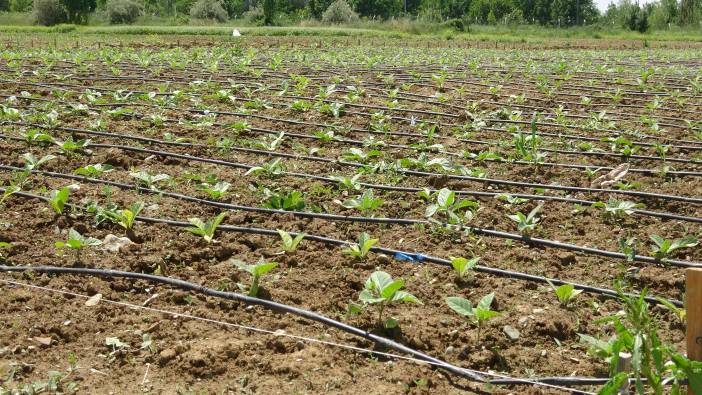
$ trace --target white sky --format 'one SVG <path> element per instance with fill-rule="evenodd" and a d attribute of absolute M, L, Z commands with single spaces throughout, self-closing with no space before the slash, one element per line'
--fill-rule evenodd
<path fill-rule="evenodd" d="M 611 2 L 617 3 L 619 1 L 617 0 L 595 0 L 596 5 L 601 11 L 605 11 L 608 6 Z M 639 2 L 640 4 L 644 4 L 654 1 L 652 0 L 640 0 Z"/>

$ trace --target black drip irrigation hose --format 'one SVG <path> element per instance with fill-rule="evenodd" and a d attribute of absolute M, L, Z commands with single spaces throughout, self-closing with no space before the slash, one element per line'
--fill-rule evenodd
<path fill-rule="evenodd" d="M 232 150 L 262 155 L 295 159 L 326 162 L 356 167 L 364 166 L 359 163 L 331 160 L 331 159 L 300 155 L 282 153 L 246 148 L 233 148 Z M 632 209 L 632 214 L 654 217 L 664 219 L 679 220 L 687 222 L 702 223 L 702 218 L 640 209 Z M 511 196 L 529 199 L 557 201 L 585 205 L 593 205 L 595 201 L 556 196 L 512 193 Z M 380 184 L 374 184 L 359 182 L 359 185 L 376 190 L 382 190 L 414 193 L 419 192 L 423 188 L 403 187 Z M 139 136 L 129 136 L 135 140 L 173 146 L 197 147 L 208 148 L 210 146 L 188 143 L 163 141 Z M 503 192 L 491 192 L 463 190 L 453 191 L 459 195 L 468 195 L 494 198 Z M 313 179 L 329 183 L 336 183 L 335 179 L 303 173 L 284 172 L 289 176 Z M 87 178 L 58 173 L 43 171 L 41 173 L 56 177 L 69 178 L 82 180 Z M 83 129 L 56 127 L 59 129 L 72 132 L 83 133 Z M 23 169 L 10 166 L 0 165 L 2 169 L 22 171 Z M 91 182 L 109 182 L 93 179 L 86 179 Z M 98 135 L 104 135 L 104 132 L 89 132 Z M 19 138 L 6 137 L 7 139 L 20 140 Z M 430 192 L 436 192 L 436 190 L 430 188 Z"/>
<path fill-rule="evenodd" d="M 329 214 L 269 209 L 215 202 L 180 194 L 157 191 L 162 195 L 206 205 L 229 209 L 270 214 L 275 213 L 327 220 L 338 220 L 354 222 L 379 223 L 407 225 L 437 225 L 452 229 L 457 229 L 470 232 L 475 234 L 518 241 L 527 245 L 535 245 L 577 252 L 589 255 L 600 256 L 615 259 L 630 259 L 637 262 L 668 265 L 676 267 L 691 268 L 702 267 L 702 262 L 693 262 L 670 259 L 657 259 L 653 257 L 639 255 L 627 256 L 626 254 L 551 240 L 531 237 L 490 229 L 461 225 L 456 225 L 438 222 L 434 223 L 427 220 L 400 218 L 383 218 L 348 216 Z M 114 182 L 106 183 L 98 180 L 75 176 L 69 176 L 59 173 L 55 173 L 67 178 L 111 185 L 124 189 L 135 189 L 152 193 L 156 191 Z M 28 197 L 47 199 L 43 197 L 28 193 L 22 193 Z M 11 166 L 0 165 L 0 169 L 19 169 Z M 32 171 L 40 174 L 53 175 L 49 172 L 43 172 Z M 0 187 L 0 192 L 6 189 Z"/>
<path fill-rule="evenodd" d="M 281 303 L 231 292 L 219 291 L 197 284 L 178 279 L 141 273 L 104 269 L 76 268 L 49 266 L 12 266 L 0 265 L 0 272 L 32 272 L 50 274 L 61 274 L 78 275 L 113 278 L 124 278 L 162 284 L 212 297 L 234 301 L 250 305 L 255 305 L 280 314 L 292 314 L 342 331 L 364 339 L 383 347 L 407 354 L 436 366 L 458 376 L 476 382 L 495 385 L 534 385 L 545 384 L 575 386 L 588 385 L 602 385 L 608 382 L 608 378 L 571 377 L 573 376 L 534 378 L 525 379 L 515 378 L 504 378 L 492 380 L 485 378 L 491 374 L 466 369 L 453 365 L 389 339 L 363 330 L 310 311 Z"/>
<path fill-rule="evenodd" d="M 576 288 L 588 293 L 596 294 L 619 299 L 619 293 L 614 290 L 565 281 L 563 280 L 508 270 L 489 267 L 477 264 L 473 270 L 502 277 L 541 283 L 559 285 L 572 285 Z M 372 247 L 370 251 L 389 255 L 404 261 L 409 261 L 417 263 L 428 262 L 451 267 L 451 261 L 445 259 L 419 253 L 379 247 Z M 263 228 L 245 227 L 230 225 L 219 225 L 216 230 L 240 233 L 279 237 L 277 230 Z M 304 235 L 305 239 L 335 246 L 348 246 L 349 242 L 328 237 L 297 232 L 289 232 L 293 237 Z M 136 216 L 135 220 L 146 223 L 158 223 L 176 227 L 188 227 L 192 224 L 181 221 L 141 216 Z M 24 192 L 17 192 L 14 194 L 26 198 L 47 201 L 49 198 Z M 654 304 L 662 304 L 657 298 L 648 296 L 644 299 Z M 670 303 L 679 307 L 683 307 L 683 302 L 670 299 Z M 640 295 L 633 293 L 626 293 L 627 296 L 637 297 Z M 71 207 L 81 208 L 75 205 L 66 204 Z M 5 192 L 2 187 L 0 191 Z"/>
<path fill-rule="evenodd" d="M 571 135 L 560 133 L 546 132 L 542 132 L 538 135 L 579 140 L 597 141 L 601 140 L 584 136 Z M 233 113 L 224 111 L 213 110 L 209 110 L 210 113 L 225 115 L 266 119 L 271 118 L 254 114 Z M 538 125 L 547 126 L 576 128 L 588 130 L 593 129 L 588 127 L 579 125 L 562 125 L 557 123 L 541 122 L 537 122 Z M 519 121 L 490 118 L 485 118 L 484 121 L 495 123 L 514 123 L 529 124 L 531 121 Z M 118 105 L 137 106 L 155 107 L 156 106 L 144 103 L 106 103 L 98 105 L 113 107 Z M 283 120 L 275 119 L 282 122 L 304 124 L 323 127 L 339 127 L 334 125 L 319 124 L 303 121 Z M 45 86 L 50 87 L 58 84 L 50 83 L 39 83 L 19 82 L 8 80 L 0 80 L 0 82 L 10 82 L 35 86 Z M 683 149 L 702 150 L 702 146 L 685 146 L 671 145 L 672 148 Z M 606 132 L 611 134 L 622 135 L 620 131 L 608 129 L 599 129 L 595 128 L 594 131 Z M 692 144 L 701 144 L 697 141 L 672 139 L 665 139 L 669 141 Z M 391 132 L 388 135 L 396 135 L 416 137 L 422 137 L 418 134 Z M 456 126 L 458 125 L 437 122 L 433 121 L 427 121 L 428 123 L 446 126 Z M 633 142 L 637 145 L 651 147 L 655 144 L 643 142 Z M 203 110 L 189 109 L 186 108 L 178 110 L 190 112 L 201 113 Z M 359 112 L 349 112 L 347 113 L 368 117 L 371 114 Z M 405 122 L 411 122 L 411 119 L 403 117 L 391 117 Z M 506 132 L 506 130 L 488 127 L 483 129 L 501 132 Z M 641 137 L 659 140 L 659 137 L 648 135 L 641 135 Z M 114 90 L 106 88 L 94 88 L 92 89 L 114 92 Z M 350 131 L 371 132 L 363 129 L 352 128 Z M 273 103 L 282 108 L 288 108 L 284 103 Z M 29 98 L 21 97 L 21 99 L 32 100 L 44 100 L 39 98 Z M 435 138 L 448 138 L 448 136 L 435 136 Z M 74 87 L 76 85 L 63 84 L 59 84 Z M 249 100 L 246 98 L 236 98 L 240 100 Z M 376 134 L 385 134 L 378 131 Z M 467 141 L 460 138 L 459 141 Z M 315 98 L 307 98 L 311 100 Z M 332 102 L 328 100 L 325 102 Z"/>
<path fill-rule="evenodd" d="M 0 124 L 14 125 L 49 130 L 55 130 L 114 138 L 141 141 L 162 145 L 174 145 L 212 149 L 213 147 L 205 144 L 181 142 L 171 142 L 138 135 L 121 134 L 107 131 L 95 131 L 81 128 L 43 125 L 31 123 L 11 121 L 2 121 Z M 233 151 L 246 152 L 270 156 L 291 158 L 322 162 L 338 162 L 330 158 L 274 152 L 234 146 L 227 148 Z M 595 168 L 599 170 L 613 170 L 613 167 L 595 164 L 587 165 L 551 162 L 540 162 L 537 166 L 583 170 Z M 250 127 L 248 131 L 261 134 L 276 135 L 282 133 L 288 136 L 307 139 L 319 140 L 319 137 L 305 134 L 294 133 L 281 130 L 273 130 L 254 127 Z M 689 170 L 672 170 L 665 173 L 672 176 L 681 176 L 702 177 L 702 172 Z M 532 162 L 521 160 L 491 159 L 485 159 L 487 163 L 514 164 L 533 166 Z M 363 146 L 363 141 L 343 138 L 330 141 L 334 143 Z M 640 173 L 650 175 L 660 173 L 657 169 L 629 168 L 629 173 Z M 476 162 L 474 158 L 466 157 L 461 153 L 442 151 L 436 151 L 440 154 L 465 159 Z M 386 144 L 387 147 L 413 151 L 413 147 L 403 144 Z M 670 162 L 690 163 L 695 164 L 696 162 L 689 160 L 669 158 Z M 571 152 L 578 154 L 580 152 L 549 149 L 541 151 L 558 152 L 567 155 Z M 359 167 L 363 164 L 338 161 L 341 165 Z M 659 160 L 663 158 L 642 156 L 637 159 L 652 160 Z M 472 143 L 489 144 L 483 141 L 471 141 Z M 133 114 L 136 118 L 143 119 L 141 115 Z M 222 124 L 214 123 L 218 126 L 227 127 Z"/>
<path fill-rule="evenodd" d="M 445 177 L 449 179 L 461 180 L 498 185 L 506 185 L 516 187 L 526 187 L 589 193 L 607 193 L 641 197 L 646 198 L 679 201 L 696 204 L 702 204 L 702 198 L 696 198 L 692 197 L 625 190 L 607 189 L 532 183 L 469 176 L 434 173 L 403 169 L 397 171 L 402 174 L 424 177 Z M 207 163 L 248 170 L 256 166 L 222 160 L 174 153 L 166 151 L 154 150 L 123 145 L 90 143 L 88 147 L 115 149 L 149 154 Z M 285 175 L 318 179 L 329 182 L 328 178 L 286 171 L 281 174 Z M 21 138 L 0 134 L 0 139 L 19 141 L 25 141 Z M 352 164 L 359 167 L 363 165 L 342 161 L 342 163 Z"/>

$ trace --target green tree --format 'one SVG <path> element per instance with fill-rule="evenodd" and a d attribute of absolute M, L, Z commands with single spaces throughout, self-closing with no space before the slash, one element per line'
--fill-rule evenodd
<path fill-rule="evenodd" d="M 274 19 L 277 9 L 277 0 L 263 0 L 263 4 L 264 24 L 267 25 L 274 25 Z"/>
<path fill-rule="evenodd" d="M 96 0 L 61 0 L 62 5 L 65 7 L 67 16 L 67 22 L 75 24 L 86 24 L 87 22 L 89 13 L 95 10 L 96 6 Z"/>
<path fill-rule="evenodd" d="M 681 0 L 680 5 L 680 23 L 683 25 L 696 24 L 700 19 L 700 15 L 702 11 L 702 0 Z"/>
<path fill-rule="evenodd" d="M 356 0 L 356 10 L 361 16 L 372 17 L 379 17 L 383 19 L 388 19 L 392 16 L 397 16 L 402 12 L 404 5 L 403 0 Z"/>

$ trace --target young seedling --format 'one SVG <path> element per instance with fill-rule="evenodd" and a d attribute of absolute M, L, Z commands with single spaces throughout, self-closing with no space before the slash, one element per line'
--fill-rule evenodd
<path fill-rule="evenodd" d="M 365 215 L 368 215 L 370 212 L 375 210 L 383 204 L 383 200 L 379 198 L 375 198 L 373 191 L 369 189 L 367 190 L 361 195 L 354 199 L 349 199 L 340 204 L 347 209 L 356 209 L 360 211 Z"/>
<path fill-rule="evenodd" d="M 67 140 L 63 141 L 59 140 L 55 140 L 54 142 L 59 148 L 62 153 L 69 155 L 85 148 L 90 145 L 91 139 L 83 139 L 75 141 L 70 136 Z"/>
<path fill-rule="evenodd" d="M 217 228 L 227 215 L 227 212 L 222 212 L 213 219 L 207 220 L 207 222 L 203 222 L 200 218 L 189 218 L 189 222 L 193 225 L 193 227 L 185 228 L 190 232 L 198 236 L 202 236 L 204 240 L 208 243 L 214 242 L 214 235 Z"/>
<path fill-rule="evenodd" d="M 95 246 L 102 244 L 100 240 L 93 238 L 84 236 L 79 233 L 72 228 L 68 232 L 68 240 L 64 241 L 60 241 L 55 243 L 55 247 L 59 249 L 68 248 L 74 250 L 75 254 L 76 262 L 81 262 L 80 255 L 81 251 L 86 247 Z"/>
<path fill-rule="evenodd" d="M 376 271 L 366 280 L 364 288 L 359 295 L 359 304 L 352 302 L 349 306 L 349 313 L 353 314 L 357 314 L 363 311 L 368 305 L 379 304 L 377 323 L 385 329 L 391 329 L 399 326 L 399 321 L 393 317 L 383 320 L 383 313 L 386 307 L 391 304 L 403 302 L 422 304 L 420 300 L 410 293 L 401 290 L 406 282 L 402 279 L 394 280 L 388 273 L 381 271 Z"/>
<path fill-rule="evenodd" d="M 15 185 L 9 185 L 11 186 L 4 187 L 4 191 L 0 197 L 0 207 L 2 207 L 5 201 L 12 195 L 20 191 L 22 189 L 21 188 Z"/>
<path fill-rule="evenodd" d="M 304 239 L 305 235 L 301 233 L 293 238 L 289 233 L 280 229 L 276 229 L 280 236 L 281 240 L 282 248 L 284 252 L 294 252 L 298 247 L 301 241 Z"/>
<path fill-rule="evenodd" d="M 443 187 L 436 195 L 436 204 L 430 204 L 426 209 L 425 216 L 435 221 L 433 217 L 438 213 L 444 214 L 450 224 L 460 224 L 469 221 L 474 218 L 474 216 L 479 206 L 477 202 L 471 201 L 466 199 L 462 200 L 456 200 L 455 192 Z M 460 210 L 467 210 L 462 216 L 458 215 Z"/>
<path fill-rule="evenodd" d="M 567 308 L 570 303 L 579 295 L 584 291 L 581 290 L 576 290 L 572 284 L 564 284 L 560 286 L 556 287 L 551 281 L 548 281 L 549 285 L 554 291 L 560 303 L 563 307 Z"/>
<path fill-rule="evenodd" d="M 616 219 L 625 217 L 633 214 L 635 209 L 644 207 L 644 205 L 642 204 L 629 201 L 622 201 L 611 198 L 606 203 L 602 202 L 596 202 L 592 204 L 592 207 L 601 208 L 605 210 L 604 214 L 606 218 Z"/>
<path fill-rule="evenodd" d="M 36 158 L 32 153 L 25 153 L 22 157 L 25 163 L 25 169 L 29 171 L 37 169 L 44 164 L 56 158 L 56 156 L 52 155 L 47 155 L 40 158 Z"/>
<path fill-rule="evenodd" d="M 64 187 L 63 189 L 57 190 L 52 191 L 48 200 L 49 204 L 56 214 L 59 215 L 63 214 L 64 209 L 70 195 L 70 191 L 68 187 Z"/>
<path fill-rule="evenodd" d="M 10 243 L 6 242 L 0 242 L 0 262 L 5 263 L 7 258 L 6 257 L 2 252 L 2 250 L 6 250 L 11 248 L 12 246 Z"/>
<path fill-rule="evenodd" d="M 288 193 L 284 192 L 273 192 L 265 188 L 264 193 L 266 200 L 263 204 L 264 207 L 280 210 L 291 211 L 302 211 L 306 206 L 302 193 L 298 191 L 293 191 Z"/>
<path fill-rule="evenodd" d="M 144 208 L 144 202 L 136 202 L 129 207 L 131 208 L 114 211 L 106 211 L 105 213 L 116 223 L 127 231 L 131 231 L 133 227 L 135 219 Z"/>
<path fill-rule="evenodd" d="M 153 175 L 145 171 L 140 171 L 138 172 L 131 172 L 128 174 L 132 177 L 136 178 L 138 184 L 139 184 L 150 189 L 156 190 L 156 184 L 172 179 L 169 175 L 165 174 L 161 174 Z"/>
<path fill-rule="evenodd" d="M 362 174 L 357 174 L 352 177 L 340 176 L 335 176 L 329 177 L 338 183 L 340 189 L 351 190 L 360 190 L 361 186 L 359 180 Z"/>
<path fill-rule="evenodd" d="M 669 257 L 673 252 L 679 249 L 693 247 L 698 245 L 699 241 L 696 237 L 689 235 L 682 238 L 672 240 L 670 239 L 664 239 L 657 235 L 651 235 L 650 238 L 654 243 L 651 247 L 651 252 L 656 259 L 659 260 Z"/>
<path fill-rule="evenodd" d="M 686 320 L 686 309 L 683 307 L 678 307 L 673 304 L 668 300 L 663 298 L 656 298 L 661 304 L 665 308 L 675 315 L 681 325 L 684 325 Z"/>
<path fill-rule="evenodd" d="M 481 336 L 481 330 L 485 322 L 500 315 L 500 313 L 490 309 L 494 298 L 494 293 L 490 293 L 482 298 L 474 309 L 469 300 L 461 297 L 450 297 L 446 298 L 446 302 L 451 309 L 460 314 L 468 318 L 472 318 L 477 327 L 477 342 L 480 342 Z"/>
<path fill-rule="evenodd" d="M 543 206 L 539 205 L 531 210 L 528 215 L 524 215 L 523 213 L 519 212 L 513 215 L 508 215 L 508 218 L 516 222 L 518 231 L 523 235 L 527 236 L 532 233 L 535 229 L 540 220 L 537 215 L 541 210 Z"/>
<path fill-rule="evenodd" d="M 271 178 L 279 176 L 285 171 L 285 168 L 281 162 L 281 158 L 276 158 L 260 166 L 256 166 L 249 169 L 244 175 L 254 175 L 263 174 Z"/>
<path fill-rule="evenodd" d="M 237 285 L 243 292 L 247 292 L 248 296 L 256 297 L 258 295 L 260 284 L 259 286 L 260 279 L 264 274 L 279 266 L 276 262 L 260 263 L 253 265 L 249 265 L 237 259 L 233 260 L 233 264 L 240 269 L 249 273 L 252 277 L 251 285 L 248 287 L 242 284 L 237 283 Z"/>
<path fill-rule="evenodd" d="M 496 195 L 495 198 L 502 201 L 504 201 L 507 203 L 503 206 L 507 208 L 511 208 L 515 205 L 520 205 L 529 201 L 529 199 L 517 197 L 505 193 L 501 193 Z"/>
<path fill-rule="evenodd" d="M 74 172 L 75 176 L 76 175 L 87 177 L 96 178 L 100 176 L 105 173 L 111 172 L 113 170 L 113 166 L 105 164 L 96 164 L 94 165 L 90 165 L 78 168 Z"/>
<path fill-rule="evenodd" d="M 349 248 L 343 250 L 343 252 L 359 260 L 365 260 L 370 249 L 378 242 L 378 239 L 371 239 L 369 235 L 365 232 L 362 232 L 359 237 L 358 243 L 353 243 L 349 244 Z"/>
<path fill-rule="evenodd" d="M 474 269 L 481 257 L 475 257 L 471 259 L 460 257 L 451 257 L 451 264 L 457 277 L 457 280 L 461 281 L 472 282 L 474 275 Z"/>
<path fill-rule="evenodd" d="M 202 183 L 197 186 L 197 189 L 206 193 L 212 199 L 222 199 L 226 195 L 228 190 L 231 186 L 231 184 L 223 181 L 218 181 L 214 185 L 207 183 Z"/>

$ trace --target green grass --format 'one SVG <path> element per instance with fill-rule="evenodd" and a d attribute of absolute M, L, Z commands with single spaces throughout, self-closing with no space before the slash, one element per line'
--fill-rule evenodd
<path fill-rule="evenodd" d="M 91 24 L 87 26 L 61 25 L 52 27 L 36 26 L 31 25 L 31 16 L 27 13 L 0 13 L 0 33 L 66 33 L 100 35 L 179 35 L 202 36 L 230 36 L 234 28 L 239 29 L 243 35 L 254 36 L 297 36 L 320 37 L 382 37 L 405 38 L 413 37 L 434 39 L 475 40 L 484 41 L 541 43 L 554 40 L 601 39 L 648 41 L 702 41 L 701 29 L 690 29 L 676 28 L 643 34 L 620 29 L 598 26 L 591 26 L 567 28 L 556 28 L 531 25 L 497 25 L 493 26 L 477 25 L 470 25 L 467 32 L 459 32 L 444 24 L 405 19 L 397 19 L 385 22 L 364 20 L 341 26 L 325 26 L 320 21 L 306 20 L 294 26 L 276 27 L 261 27 L 249 26 L 249 22 L 242 20 L 235 20 L 222 24 L 210 24 L 203 21 L 192 21 L 187 25 L 172 25 L 177 21 L 172 18 L 140 18 L 137 25 L 107 25 L 96 16 L 91 18 Z"/>

